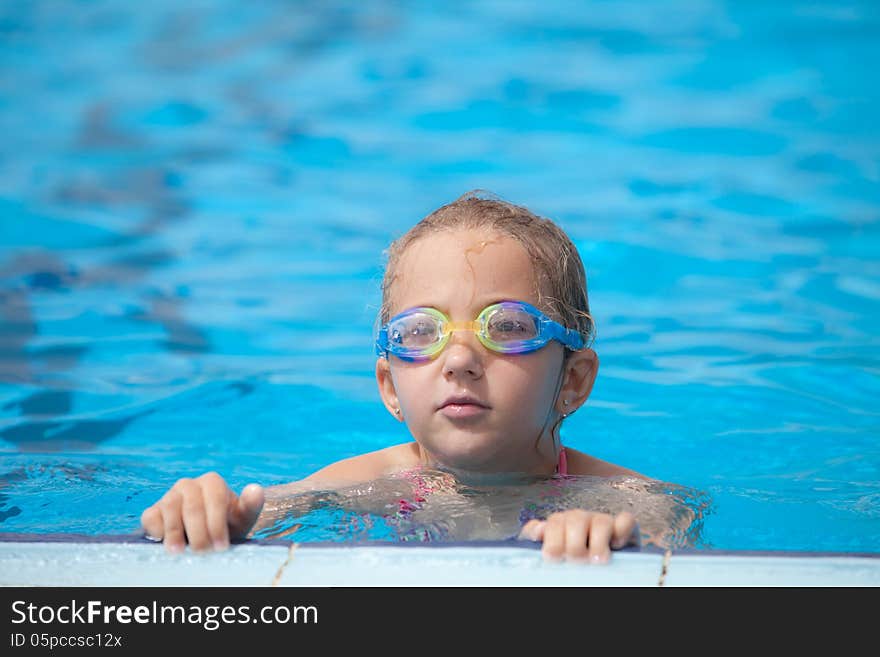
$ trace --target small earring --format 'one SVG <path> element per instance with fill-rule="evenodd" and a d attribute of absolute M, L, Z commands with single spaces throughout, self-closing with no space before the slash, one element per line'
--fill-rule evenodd
<path fill-rule="evenodd" d="M 401 410 L 400 408 L 396 408 L 395 411 L 395 415 L 399 416 L 401 414 Z"/>

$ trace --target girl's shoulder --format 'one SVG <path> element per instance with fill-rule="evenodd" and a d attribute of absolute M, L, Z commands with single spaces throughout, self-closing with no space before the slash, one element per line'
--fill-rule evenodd
<path fill-rule="evenodd" d="M 630 476 L 645 479 L 649 478 L 633 470 L 602 460 L 585 453 L 566 446 L 567 466 L 568 474 L 575 475 L 584 475 L 604 477 L 623 476 Z"/>
<path fill-rule="evenodd" d="M 351 457 L 335 462 L 315 472 L 302 481 L 314 484 L 338 486 L 354 484 L 375 479 L 399 470 L 418 465 L 420 459 L 416 442 L 410 442 L 391 446 Z"/>

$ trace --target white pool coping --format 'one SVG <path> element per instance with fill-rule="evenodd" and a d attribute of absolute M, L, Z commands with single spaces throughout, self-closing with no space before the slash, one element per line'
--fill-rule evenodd
<path fill-rule="evenodd" d="M 880 554 L 712 552 L 695 550 L 679 553 L 639 550 L 615 551 L 609 564 L 602 565 L 545 561 L 534 544 L 517 542 L 443 545 L 383 544 L 352 545 L 340 544 L 290 544 L 247 542 L 234 545 L 225 552 L 168 554 L 161 545 L 139 540 L 72 539 L 68 540 L 0 539 L 0 586 L 205 586 L 414 587 L 427 586 L 550 587 L 631 586 L 635 587 L 758 586 L 880 586 Z"/>

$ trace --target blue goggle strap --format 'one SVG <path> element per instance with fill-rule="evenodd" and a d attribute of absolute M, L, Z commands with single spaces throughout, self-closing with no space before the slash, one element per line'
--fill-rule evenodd
<path fill-rule="evenodd" d="M 577 351 L 584 348 L 584 340 L 581 334 L 577 331 L 573 329 L 567 329 L 560 324 L 552 320 L 541 313 L 542 321 L 546 335 L 550 339 L 554 339 L 573 351 Z"/>
<path fill-rule="evenodd" d="M 387 326 L 388 325 L 381 327 L 378 333 L 375 345 L 376 355 L 382 357 L 388 358 L 388 349 Z"/>

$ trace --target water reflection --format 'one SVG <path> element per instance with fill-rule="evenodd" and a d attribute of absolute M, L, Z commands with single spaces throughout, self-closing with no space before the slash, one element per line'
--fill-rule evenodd
<path fill-rule="evenodd" d="M 107 420 L 69 417 L 76 405 L 76 368 L 94 352 L 100 352 L 100 339 L 105 325 L 119 319 L 161 327 L 167 336 L 160 346 L 169 352 L 202 353 L 212 349 L 203 331 L 185 318 L 185 294 L 144 284 L 157 271 L 177 261 L 172 250 L 149 243 L 172 222 L 186 219 L 187 207 L 170 172 L 147 167 L 125 172 L 121 181 L 71 174 L 55 186 L 48 196 L 68 207 L 141 213 L 145 216 L 122 231 L 101 231 L 83 236 L 61 221 L 59 233 L 51 239 L 33 233 L 37 243 L 58 240 L 67 246 L 51 251 L 26 245 L 9 252 L 5 261 L 0 257 L 0 382 L 21 387 L 21 395 L 3 404 L 2 410 L 17 413 L 19 420 L 0 428 L 0 437 L 24 450 L 50 451 L 91 448 L 121 433 L 141 412 Z M 133 145 L 118 135 L 111 139 L 104 112 L 87 113 L 76 146 L 84 152 L 113 149 L 123 154 Z M 98 293 L 124 298 L 137 290 L 136 310 L 123 310 L 118 317 L 108 317 L 102 309 L 90 307 Z M 58 335 L 56 329 L 41 320 L 40 309 L 47 306 L 64 308 L 66 334 Z M 73 320 L 89 313 L 101 315 L 101 322 L 89 325 L 96 335 L 78 335 Z M 78 249 L 89 249 L 91 261 L 84 265 Z M 24 222 L 24 216 L 3 221 Z"/>
<path fill-rule="evenodd" d="M 703 522 L 711 507 L 709 496 L 701 491 L 673 484 L 626 477 L 601 478 L 588 476 L 483 478 L 479 481 L 463 481 L 444 471 L 418 469 L 335 490 L 314 490 L 291 495 L 269 493 L 263 514 L 253 533 L 254 538 L 290 538 L 297 541 L 450 541 L 505 540 L 517 537 L 523 524 L 533 518 L 544 518 L 553 512 L 576 508 L 615 514 L 625 511 L 633 513 L 639 522 L 642 544 L 666 548 L 695 547 L 701 545 Z"/>

